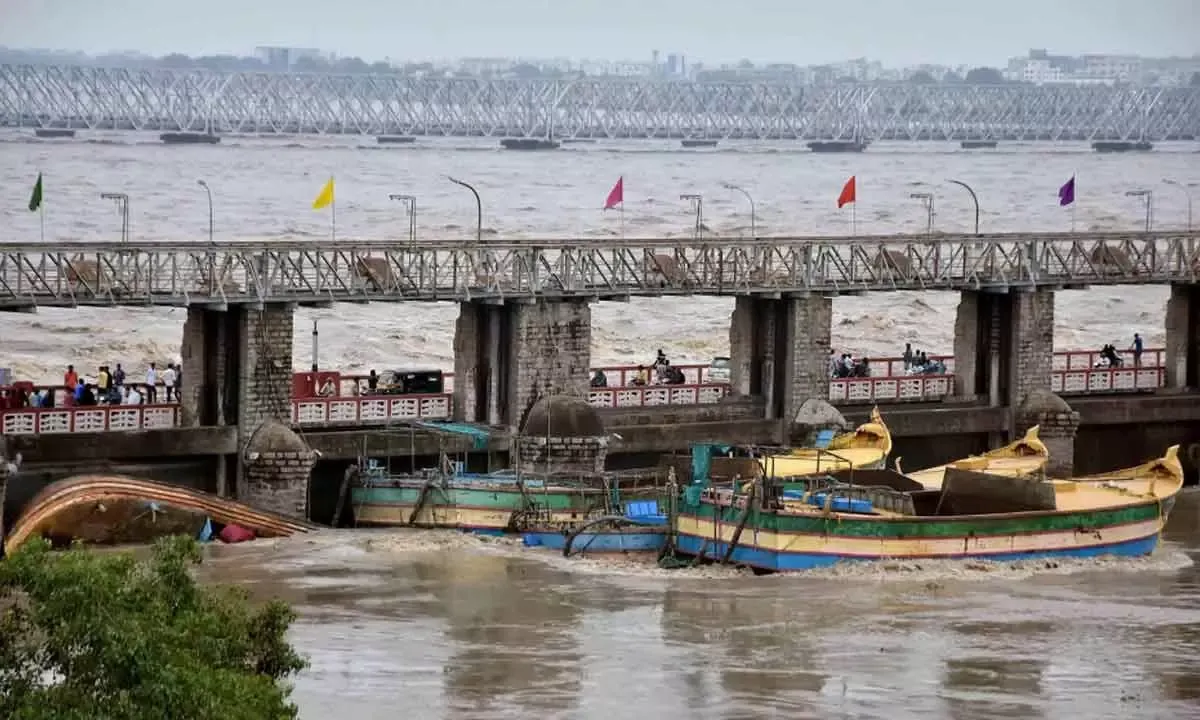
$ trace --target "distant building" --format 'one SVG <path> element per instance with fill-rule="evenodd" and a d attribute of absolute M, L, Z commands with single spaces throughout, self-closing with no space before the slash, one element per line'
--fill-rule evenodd
<path fill-rule="evenodd" d="M 264 46 L 255 48 L 255 54 L 270 70 L 285 71 L 291 69 L 297 61 L 303 58 L 315 60 L 322 59 L 323 55 L 320 50 L 311 48 L 299 48 Z"/>

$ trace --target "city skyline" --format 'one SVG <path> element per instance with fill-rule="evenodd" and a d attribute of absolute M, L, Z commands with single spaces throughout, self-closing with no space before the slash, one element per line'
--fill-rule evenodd
<path fill-rule="evenodd" d="M 134 51 L 154 55 L 250 55 L 257 46 L 272 45 L 312 48 L 371 61 L 415 62 L 456 58 L 565 58 L 620 62 L 648 60 L 653 50 L 714 66 L 740 62 L 824 65 L 865 57 L 893 68 L 929 65 L 1003 67 L 1008 58 L 1032 48 L 1048 48 L 1065 55 L 1106 54 L 1151 57 L 1194 57 L 1200 49 L 1192 29 L 1200 26 L 1200 5 L 1189 0 L 1160 0 L 1130 16 L 1127 4 L 1109 0 L 1063 0 L 1049 7 L 1031 0 L 1009 0 L 997 13 L 981 13 L 947 0 L 913 0 L 907 4 L 860 0 L 850 24 L 841 10 L 807 9 L 783 0 L 756 0 L 754 7 L 731 12 L 717 2 L 665 0 L 650 8 L 630 0 L 576 0 L 568 11 L 536 0 L 513 0 L 503 8 L 464 0 L 448 0 L 433 7 L 407 8 L 395 29 L 386 21 L 395 11 L 380 0 L 342 0 L 336 16 L 325 17 L 327 6 L 314 0 L 265 0 L 249 7 L 231 0 L 212 0 L 204 5 L 165 7 L 147 0 L 114 0 L 101 6 L 79 0 L 61 0 L 50 6 L 30 0 L 4 0 L 5 23 L 0 28 L 0 46 L 84 52 L 93 55 Z M 986 25 L 986 34 L 973 31 Z"/>

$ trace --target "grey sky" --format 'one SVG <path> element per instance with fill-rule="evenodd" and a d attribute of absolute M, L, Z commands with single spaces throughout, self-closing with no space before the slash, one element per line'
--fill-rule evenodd
<path fill-rule="evenodd" d="M 994 65 L 1036 46 L 1071 55 L 1088 52 L 1131 53 L 1155 56 L 1200 54 L 1200 0 L 993 0 L 663 0 L 439 0 L 432 2 L 369 0 L 0 0 L 0 45 L 87 51 L 134 50 L 157 54 L 172 52 L 249 54 L 256 45 L 312 47 L 367 59 L 436 59 L 466 56 L 563 57 L 605 59 L 643 59 L 654 49 L 712 63 L 748 59 L 813 64 L 865 56 L 894 66 L 922 63 Z"/>

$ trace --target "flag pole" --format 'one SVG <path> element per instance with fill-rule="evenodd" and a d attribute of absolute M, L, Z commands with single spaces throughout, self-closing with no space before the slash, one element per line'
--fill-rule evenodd
<path fill-rule="evenodd" d="M 857 237 L 857 221 L 856 214 L 857 202 L 855 201 L 852 205 L 852 237 Z"/>
<path fill-rule="evenodd" d="M 1072 181 L 1072 187 L 1073 191 L 1071 207 L 1071 232 L 1076 233 L 1076 216 L 1078 188 L 1078 179 L 1077 170 L 1073 170 Z"/>
<path fill-rule="evenodd" d="M 620 226 L 620 236 L 623 241 L 625 238 L 625 225 L 624 208 L 624 204 L 623 199 L 620 206 L 619 220 Z"/>

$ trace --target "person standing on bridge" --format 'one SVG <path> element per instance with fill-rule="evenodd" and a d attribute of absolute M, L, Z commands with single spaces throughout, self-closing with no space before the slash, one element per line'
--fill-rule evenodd
<path fill-rule="evenodd" d="M 162 376 L 165 393 L 165 398 L 166 402 L 172 402 L 176 379 L 176 374 L 172 363 L 169 363 Z"/>
<path fill-rule="evenodd" d="M 146 372 L 145 383 L 145 401 L 150 404 L 157 402 L 157 384 L 158 380 L 156 364 L 151 362 Z"/>
<path fill-rule="evenodd" d="M 1144 348 L 1143 341 L 1139 333 L 1135 333 L 1131 349 L 1133 350 L 1135 367 L 1141 367 L 1141 359 Z"/>
<path fill-rule="evenodd" d="M 911 343 L 906 343 L 902 357 L 905 371 L 909 371 L 911 368 L 914 356 Z"/>

